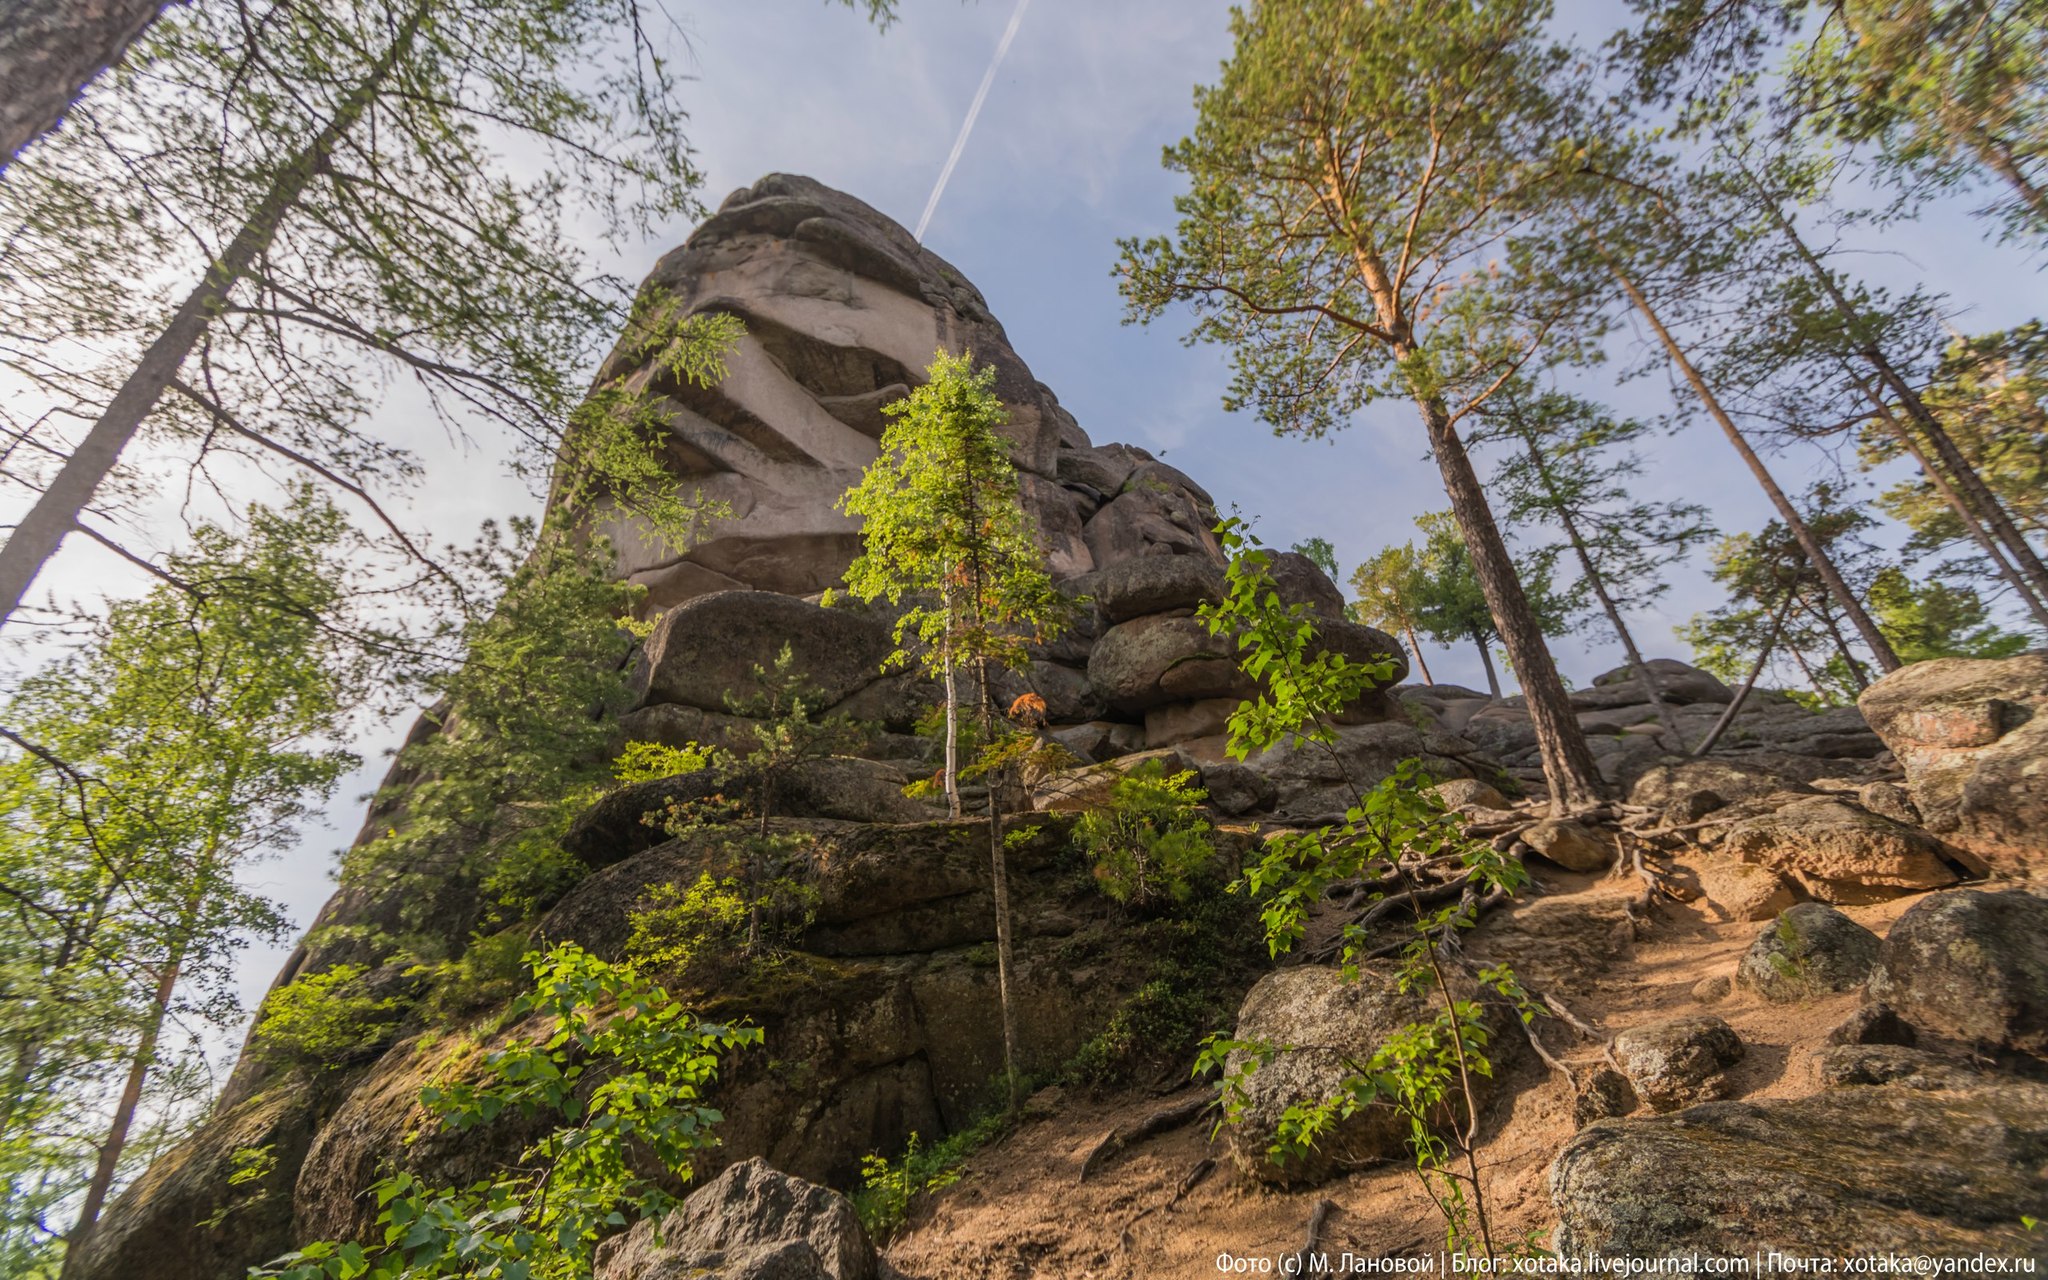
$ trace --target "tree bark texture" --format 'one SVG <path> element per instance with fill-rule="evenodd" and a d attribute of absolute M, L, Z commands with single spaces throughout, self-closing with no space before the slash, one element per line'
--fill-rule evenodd
<path fill-rule="evenodd" d="M 0 95 L 0 173 L 34 140 L 55 128 L 86 87 L 99 74 L 116 64 L 130 45 L 165 8 L 165 0 L 0 0 Z"/>

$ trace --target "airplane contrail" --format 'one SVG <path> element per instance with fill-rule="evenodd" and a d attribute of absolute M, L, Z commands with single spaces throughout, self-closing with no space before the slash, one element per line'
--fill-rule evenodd
<path fill-rule="evenodd" d="M 992 60 L 973 99 L 950 153 L 932 191 L 915 230 L 914 237 L 920 243 L 945 188 L 962 153 L 999 68 L 1016 34 L 1030 0 L 1018 0 Z"/>

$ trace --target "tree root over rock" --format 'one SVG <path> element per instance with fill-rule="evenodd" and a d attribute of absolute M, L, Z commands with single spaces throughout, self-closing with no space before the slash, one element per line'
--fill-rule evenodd
<path fill-rule="evenodd" d="M 1171 1105 L 1153 1113 L 1132 1126 L 1116 1126 L 1093 1147 L 1084 1159 L 1077 1182 L 1085 1182 L 1111 1159 L 1135 1143 L 1174 1130 L 1194 1121 L 1217 1104 L 1216 1097 L 1205 1090 L 1196 1096 Z"/>

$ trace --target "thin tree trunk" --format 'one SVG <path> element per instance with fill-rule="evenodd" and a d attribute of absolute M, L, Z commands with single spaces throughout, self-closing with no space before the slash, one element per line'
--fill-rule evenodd
<path fill-rule="evenodd" d="M 1608 592 L 1604 577 L 1578 529 L 1576 520 L 1563 501 L 1545 457 L 1532 431 L 1523 431 L 1523 438 L 1527 451 L 1578 560 L 1586 580 L 1591 587 L 1606 617 L 1623 646 L 1631 668 L 1665 730 L 1671 734 L 1675 744 L 1682 747 L 1682 737 L 1674 716 L 1652 672 L 1642 657 L 1617 605 Z"/>
<path fill-rule="evenodd" d="M 1873 406 L 1875 416 L 1914 460 L 1961 522 L 1997 573 L 2015 593 L 2044 631 L 2048 631 L 2048 606 L 2009 560 L 1998 543 L 1990 535 L 1971 507 L 1932 459 L 1928 457 L 1911 431 L 1902 424 L 1876 389 L 1856 378 L 1856 384 Z"/>
<path fill-rule="evenodd" d="M 1734 721 L 1763 671 L 1781 635 L 1795 596 L 1789 592 L 1774 618 L 1771 629 L 1743 683 L 1728 706 L 1702 740 L 1690 753 L 1693 758 L 1700 758 L 1708 753 Z"/>
<path fill-rule="evenodd" d="M 1000 802 L 1001 780 L 993 767 L 985 777 L 991 850 L 992 884 L 996 916 L 999 1002 L 1002 1022 L 1007 1109 L 1013 1115 L 1021 1108 L 1021 1080 L 1017 1067 L 1017 1041 L 1012 994 L 1014 962 L 1011 908 L 1007 875 L 1007 861 Z M 995 741 L 995 719 L 990 690 L 987 657 L 977 659 L 977 676 L 980 686 L 983 751 L 991 750 Z"/>
<path fill-rule="evenodd" d="M 362 119 L 398 62 L 406 56 L 431 5 L 422 2 L 414 9 L 366 80 L 344 97 L 331 120 L 311 142 L 280 169 L 249 218 L 146 350 L 92 427 L 0 549 L 0 626 L 18 609 L 42 567 L 56 551 L 226 301 L 230 293 L 268 249 L 282 223 L 328 164 L 341 139 Z"/>
<path fill-rule="evenodd" d="M 1475 633 L 1472 637 L 1481 658 L 1491 700 L 1498 702 L 1502 696 L 1501 689 L 1486 637 Z"/>
<path fill-rule="evenodd" d="M 2033 220 L 2048 228 L 2048 194 L 2032 182 L 2020 171 L 2009 144 L 1980 128 L 1971 130 L 1973 147 L 1989 166 L 2005 180 L 2031 212 Z"/>
<path fill-rule="evenodd" d="M 1868 671 L 1854 655 L 1841 630 L 1837 619 L 1823 608 L 1807 605 L 1807 610 L 1826 630 L 1834 646 L 1837 655 L 1842 659 L 1858 694 L 1868 687 L 1870 681 Z"/>
<path fill-rule="evenodd" d="M 1421 647 L 1411 624 L 1404 624 L 1404 630 L 1412 653 L 1425 685 L 1433 685 L 1434 681 L 1422 652 Z"/>
<path fill-rule="evenodd" d="M 944 782 L 950 818 L 957 820 L 963 815 L 958 783 L 957 732 L 958 708 L 957 680 L 952 655 L 952 606 L 949 602 L 947 608 L 946 631 L 941 640 L 941 653 L 945 706 Z"/>
<path fill-rule="evenodd" d="M 1828 592 L 1848 616 L 1884 671 L 1895 671 L 1902 665 L 1891 645 L 1853 593 L 1820 542 L 1749 443 L 1631 277 L 1610 256 L 1607 265 L 1710 414 L 1765 492 L 1820 576 Z"/>
<path fill-rule="evenodd" d="M 55 127 L 92 80 L 116 63 L 165 6 L 165 0 L 0 0 L 0 84 L 7 87 L 0 95 L 0 173 L 5 170 L 27 145 Z"/>
<path fill-rule="evenodd" d="M 1468 554 L 1498 631 L 1526 696 L 1553 811 L 1580 810 L 1601 803 L 1605 789 L 1562 682 L 1471 461 L 1440 396 L 1420 395 L 1415 398 L 1454 513 L 1465 538 Z M 1395 358 L 1404 363 L 1418 354 L 1411 345 L 1395 344 Z"/>
<path fill-rule="evenodd" d="M 154 1065 L 157 1045 L 182 966 L 183 941 L 174 945 L 160 974 L 151 1013 L 145 1023 L 106 1137 L 101 1144 L 95 1170 L 74 1228 L 68 1237 L 61 1277 L 74 1274 L 73 1262 L 82 1256 L 83 1246 L 91 1235 L 109 1193 L 137 1111 L 147 1077 Z M 196 915 L 199 905 L 196 899 L 188 903 L 187 920 Z"/>
<path fill-rule="evenodd" d="M 1919 426 L 1972 504 L 2005 545 L 2038 600 L 2048 601 L 2048 568 L 2012 522 L 2002 503 L 1876 341 L 1863 338 L 1863 321 L 1834 278 L 1761 185 L 1743 170 L 1774 222 L 1828 296 L 1837 315 L 1857 342 L 1857 351 L 1898 398 L 1910 418 Z M 1923 463 L 1923 470 L 1935 474 Z"/>

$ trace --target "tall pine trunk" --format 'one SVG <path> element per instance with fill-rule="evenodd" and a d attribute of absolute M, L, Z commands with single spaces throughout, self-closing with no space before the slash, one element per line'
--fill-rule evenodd
<path fill-rule="evenodd" d="M 950 818 L 957 820 L 963 815 L 958 782 L 958 702 L 957 679 L 952 653 L 953 606 L 949 601 L 947 607 L 946 630 L 941 639 L 941 659 L 943 678 L 945 724 L 944 729 L 944 786 Z"/>
<path fill-rule="evenodd" d="M 1492 515 L 1485 493 L 1443 400 L 1435 394 L 1419 394 L 1415 398 L 1454 514 L 1466 541 L 1467 552 L 1499 634 L 1524 691 L 1554 811 L 1576 811 L 1602 803 L 1605 788 L 1503 538 Z M 1405 364 L 1421 354 L 1405 342 L 1394 347 L 1396 358 Z"/>
<path fill-rule="evenodd" d="M 1892 646 L 1843 579 L 1836 565 L 1723 406 L 1632 278 L 1609 256 L 1605 263 L 1650 328 L 1765 493 L 1819 575 L 1827 591 L 1851 622 L 1884 671 L 1895 671 L 1902 665 Z"/>
<path fill-rule="evenodd" d="M 1771 628 L 1743 682 L 1731 701 L 1702 740 L 1690 753 L 1695 759 L 1706 755 L 1734 721 L 1768 663 L 1781 635 L 1796 594 L 1789 591 L 1774 616 Z"/>
<path fill-rule="evenodd" d="M 0 548 L 0 626 L 19 608 L 38 574 L 68 534 L 233 291 L 266 252 L 283 223 L 314 181 L 325 171 L 342 139 L 361 121 L 398 64 L 407 56 L 431 5 L 417 4 L 366 78 L 344 97 L 326 126 L 274 174 L 271 185 L 219 258 L 214 261 L 153 341 L 49 485 Z"/>
<path fill-rule="evenodd" d="M 0 0 L 0 111 L 0 173 L 29 145 L 55 126 L 92 80 L 118 62 L 129 46 L 163 10 L 166 0 Z"/>
<path fill-rule="evenodd" d="M 991 768 L 984 777 L 991 852 L 992 881 L 997 939 L 997 977 L 1003 1039 L 1006 1107 L 1012 1115 L 1021 1108 L 1021 1079 L 1017 1066 L 1017 1041 L 1012 993 L 1014 966 L 1012 916 L 1007 873 L 1007 862 L 1000 798 L 1002 780 L 997 769 Z M 988 659 L 984 656 L 977 659 L 983 752 L 991 751 L 995 743 L 995 716 L 989 681 Z"/>
<path fill-rule="evenodd" d="M 1622 645 L 1632 670 L 1664 728 L 1671 734 L 1675 743 L 1683 746 L 1679 727 L 1654 675 L 1644 660 L 1620 611 L 1608 590 L 1605 578 L 1580 532 L 1577 522 L 1564 502 L 1533 431 L 1523 430 L 1522 435 L 1528 454 L 1580 564 L 1585 579 L 1592 588 L 1604 614 Z"/>

